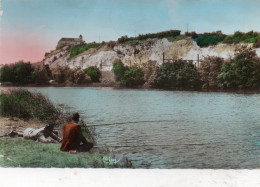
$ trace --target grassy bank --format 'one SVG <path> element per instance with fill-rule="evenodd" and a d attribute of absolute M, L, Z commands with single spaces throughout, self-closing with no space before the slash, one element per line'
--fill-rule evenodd
<path fill-rule="evenodd" d="M 24 119 L 38 119 L 42 121 L 55 120 L 60 115 L 60 111 L 49 101 L 49 99 L 38 93 L 31 93 L 31 92 L 19 89 L 12 89 L 14 90 L 9 90 L 9 93 L 2 93 L 0 96 L 0 113 L 2 116 L 9 117 L 16 117 Z"/>
<path fill-rule="evenodd" d="M 22 138 L 0 138 L 0 167 L 33 167 L 49 168 L 53 167 L 58 168 L 63 168 L 67 167 L 74 168 L 111 168 L 124 167 L 117 164 L 110 164 L 104 161 L 104 157 L 108 156 L 104 154 L 94 153 L 84 153 L 70 154 L 67 152 L 63 152 L 59 150 L 60 146 L 59 144 L 45 144 L 37 142 L 30 140 L 26 140 Z"/>

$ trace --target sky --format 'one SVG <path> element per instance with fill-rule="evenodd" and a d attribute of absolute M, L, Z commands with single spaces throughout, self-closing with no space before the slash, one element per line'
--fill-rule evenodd
<path fill-rule="evenodd" d="M 55 49 L 60 38 L 65 37 L 71 37 L 76 38 L 81 34 L 86 42 L 98 42 L 116 40 L 123 35 L 134 36 L 140 34 L 158 32 L 168 30 L 181 30 L 183 33 L 187 31 L 187 24 L 189 31 L 196 31 L 197 33 L 210 32 L 220 30 L 224 33 L 231 34 L 238 30 L 244 32 L 252 30 L 260 32 L 260 13 L 259 9 L 260 5 L 260 0 L 0 0 L 0 64 L 14 63 L 20 60 L 35 62 L 40 62 L 43 58 L 45 53 Z"/>

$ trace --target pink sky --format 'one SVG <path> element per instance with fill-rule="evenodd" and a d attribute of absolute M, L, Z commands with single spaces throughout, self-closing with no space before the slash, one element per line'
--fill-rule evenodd
<path fill-rule="evenodd" d="M 29 61 L 33 63 L 34 62 L 38 62 L 42 60 L 46 51 L 47 53 L 52 48 L 46 39 L 42 37 L 42 38 L 38 36 L 38 37 L 32 35 L 20 33 L 10 33 L 6 35 L 4 36 L 6 37 L 1 37 L 1 41 L 0 60 L 0 64 L 14 63 L 20 60 Z"/>

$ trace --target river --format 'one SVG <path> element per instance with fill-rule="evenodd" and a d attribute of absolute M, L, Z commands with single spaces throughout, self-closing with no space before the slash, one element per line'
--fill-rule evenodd
<path fill-rule="evenodd" d="M 91 88 L 61 88 L 46 87 L 42 88 L 28 88 L 29 90 L 39 92 L 47 96 L 56 105 L 61 105 L 69 106 L 70 112 L 78 111 L 89 125 L 109 124 L 95 127 L 96 141 L 98 147 L 105 147 L 112 151 L 116 154 L 123 155 L 129 158 L 135 168 L 221 168 L 226 169 L 231 168 L 235 169 L 252 168 L 260 168 L 260 94 L 254 94 L 249 95 L 241 94 L 227 93 L 172 91 L 134 90 L 122 90 Z"/>

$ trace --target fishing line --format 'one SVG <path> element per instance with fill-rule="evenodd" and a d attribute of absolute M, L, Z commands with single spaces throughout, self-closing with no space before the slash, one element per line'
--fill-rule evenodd
<path fill-rule="evenodd" d="M 199 146 L 213 144 L 217 144 L 215 143 L 208 143 L 204 144 L 176 144 L 168 145 L 170 144 L 166 145 L 159 144 L 151 145 L 112 145 L 98 146 L 94 146 L 92 147 L 97 148 L 112 147 L 170 147 L 179 145 L 184 146 Z"/>
<path fill-rule="evenodd" d="M 112 123 L 98 124 L 86 124 L 86 127 L 90 127 L 103 126 L 115 125 L 120 124 L 130 124 L 143 123 L 147 123 L 162 122 L 172 122 L 175 120 L 158 120 L 156 121 L 138 121 L 126 122 Z"/>

